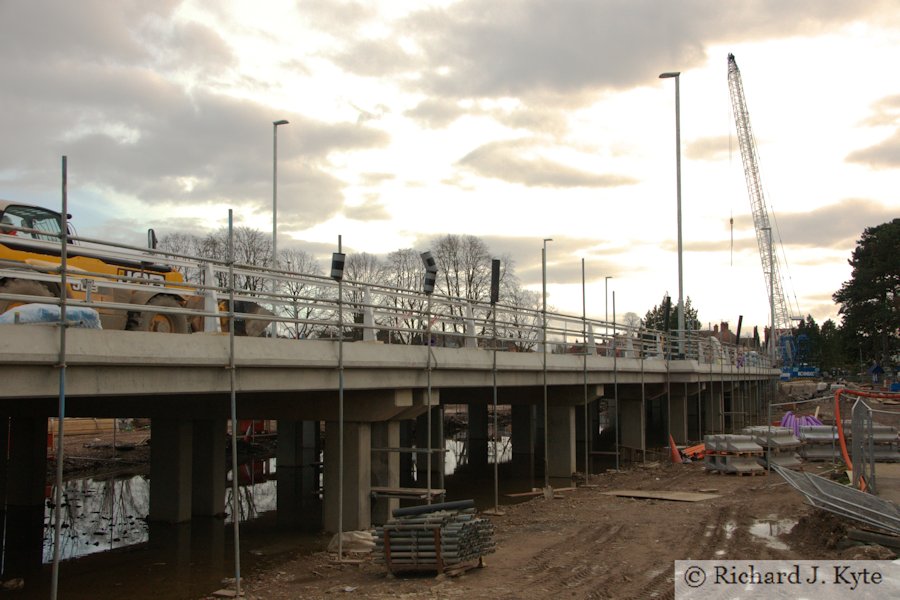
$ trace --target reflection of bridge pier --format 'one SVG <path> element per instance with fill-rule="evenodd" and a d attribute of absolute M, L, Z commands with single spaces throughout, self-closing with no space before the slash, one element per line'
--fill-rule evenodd
<path fill-rule="evenodd" d="M 3 555 L 3 579 L 22 577 L 36 572 L 41 564 L 42 550 L 44 506 L 46 492 L 45 477 L 47 466 L 47 417 L 2 417 L 0 421 L 0 443 L 3 450 L 3 459 L 0 463 L 0 490 L 4 504 L 5 541 Z"/>

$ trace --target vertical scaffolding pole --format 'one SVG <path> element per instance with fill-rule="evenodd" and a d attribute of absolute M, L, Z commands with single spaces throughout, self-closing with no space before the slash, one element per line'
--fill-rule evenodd
<path fill-rule="evenodd" d="M 585 258 L 581 258 L 582 284 L 582 321 L 583 329 L 582 333 L 583 347 L 583 372 L 584 394 L 584 449 L 585 483 L 590 484 L 590 476 L 589 453 L 590 449 L 589 424 L 589 412 L 587 366 L 588 347 L 587 332 L 586 307 Z"/>
<path fill-rule="evenodd" d="M 236 386 L 235 335 L 235 320 L 234 316 L 235 306 L 234 275 L 234 243 L 233 210 L 229 208 L 228 215 L 228 281 L 229 303 L 229 365 L 231 430 L 232 504 L 235 580 L 235 597 L 241 597 L 240 546 L 240 520 L 237 434 L 238 422 L 236 402 Z"/>
<path fill-rule="evenodd" d="M 67 202 L 67 156 L 62 156 L 61 206 L 61 251 L 60 274 L 61 281 L 60 298 L 60 317 L 59 383 L 58 414 L 55 491 L 54 500 L 54 546 L 51 582 L 51 599 L 56 600 L 58 592 L 58 585 L 61 550 L 61 513 L 64 457 L 64 427 L 66 403 L 66 328 L 67 318 L 66 314 L 67 304 L 67 245 L 68 241 Z"/>
<path fill-rule="evenodd" d="M 618 401 L 617 360 L 618 349 L 616 342 L 617 327 L 616 324 L 616 311 L 615 290 L 612 294 L 613 314 L 613 341 L 614 363 L 614 397 L 616 410 L 615 415 L 615 444 L 616 470 L 618 471 L 620 467 L 619 436 L 619 405 Z"/>
<path fill-rule="evenodd" d="M 343 561 L 343 548 L 342 544 L 343 532 L 343 511 L 344 507 L 343 494 L 344 460 L 344 380 L 343 335 L 342 276 L 338 281 L 338 373 L 339 387 L 338 410 L 338 540 L 338 563 Z M 342 236 L 338 235 L 338 254 L 342 253 Z"/>

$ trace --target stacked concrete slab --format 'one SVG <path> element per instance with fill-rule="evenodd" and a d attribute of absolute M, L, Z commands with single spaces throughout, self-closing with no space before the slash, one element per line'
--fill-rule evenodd
<path fill-rule="evenodd" d="M 869 450 L 869 445 L 871 442 L 875 462 L 900 462 L 900 452 L 898 452 L 898 433 L 895 428 L 887 425 L 872 423 L 871 428 L 864 426 L 865 438 L 864 445 L 867 453 Z M 852 440 L 852 422 L 848 420 L 844 420 L 844 432 L 848 440 Z"/>
<path fill-rule="evenodd" d="M 800 438 L 803 443 L 800 452 L 801 458 L 810 461 L 842 461 L 836 426 L 811 426 L 800 428 Z M 898 448 L 898 434 L 895 428 L 885 425 L 873 424 L 871 436 L 873 444 L 875 462 L 900 462 L 900 448 Z M 848 444 L 848 451 L 852 438 L 852 429 L 850 421 L 844 421 L 844 434 Z M 868 430 L 866 436 L 867 441 L 869 437 Z"/>
<path fill-rule="evenodd" d="M 722 434 L 705 436 L 706 453 L 705 458 L 705 468 L 712 472 L 735 474 L 747 474 L 766 473 L 757 460 L 764 452 L 762 446 L 755 442 L 752 435 Z"/>
<path fill-rule="evenodd" d="M 799 438 L 802 443 L 799 452 L 802 459 L 808 461 L 834 461 L 840 459 L 840 453 L 837 430 L 834 426 L 829 425 L 800 427 Z"/>
<path fill-rule="evenodd" d="M 742 434 L 751 436 L 756 443 L 763 448 L 763 455 L 757 460 L 761 466 L 766 467 L 767 461 L 788 468 L 799 467 L 802 463 L 798 452 L 802 446 L 802 442 L 795 436 L 792 428 L 782 427 L 753 426 L 742 429 Z"/>

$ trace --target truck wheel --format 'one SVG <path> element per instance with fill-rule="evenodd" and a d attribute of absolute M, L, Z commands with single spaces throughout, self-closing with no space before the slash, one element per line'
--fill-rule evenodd
<path fill-rule="evenodd" d="M 35 281 L 19 279 L 9 279 L 0 284 L 0 293 L 16 294 L 49 297 L 53 297 L 53 295 L 45 285 Z M 1 314 L 12 308 L 25 304 L 25 302 L 14 300 L 0 300 L 0 314 Z"/>
<path fill-rule="evenodd" d="M 133 313 L 127 326 L 128 330 L 186 334 L 190 332 L 190 327 L 186 315 L 159 312 L 152 310 L 146 310 L 139 313 Z M 147 307 L 155 306 L 167 308 L 182 308 L 181 304 L 173 298 L 168 296 L 156 296 L 148 301 Z"/>

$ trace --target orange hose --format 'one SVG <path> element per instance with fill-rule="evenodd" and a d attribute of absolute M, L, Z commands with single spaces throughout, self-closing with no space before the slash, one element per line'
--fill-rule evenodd
<path fill-rule="evenodd" d="M 840 396 L 844 390 L 838 389 L 835 393 L 835 398 L 834 415 L 842 457 L 846 466 L 852 470 L 852 464 L 847 449 L 842 420 L 840 412 Z M 860 476 L 860 491 L 866 491 L 866 486 L 864 476 Z"/>
<path fill-rule="evenodd" d="M 900 398 L 900 394 L 887 392 L 870 392 L 859 390 L 849 390 L 844 388 L 836 390 L 835 395 L 835 418 L 842 456 L 846 465 L 852 469 L 852 464 L 847 449 L 845 436 L 844 435 L 839 403 L 841 394 L 846 393 L 849 395 L 871 398 L 880 398 L 895 399 Z M 860 475 L 860 491 L 866 491 L 867 487 L 864 476 Z"/>

